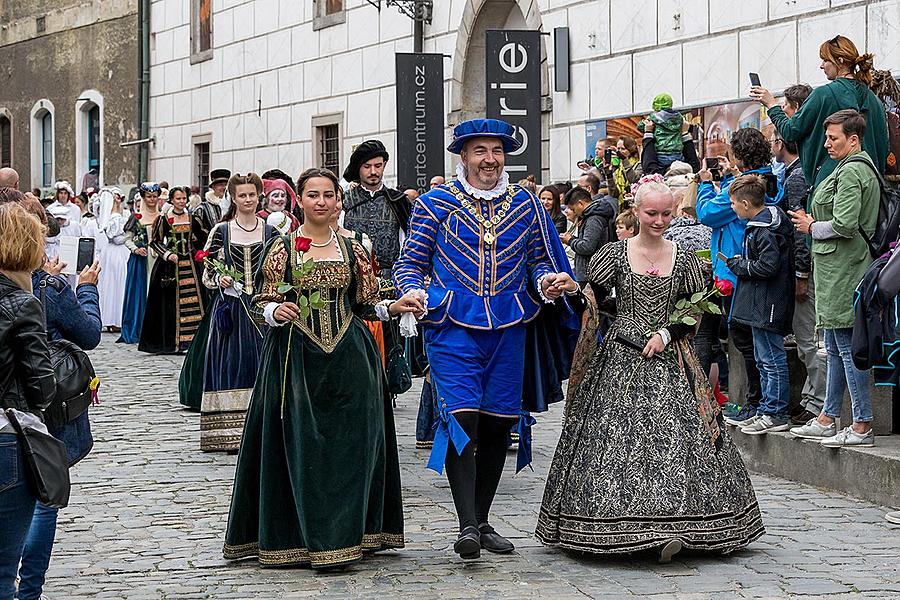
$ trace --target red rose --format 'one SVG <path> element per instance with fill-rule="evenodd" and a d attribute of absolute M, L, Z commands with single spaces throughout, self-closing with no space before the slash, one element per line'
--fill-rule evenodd
<path fill-rule="evenodd" d="M 309 238 L 298 236 L 295 241 L 295 247 L 296 251 L 300 252 L 304 252 L 308 250 L 311 246 L 312 240 Z"/>
<path fill-rule="evenodd" d="M 209 256 L 209 252 L 204 250 L 198 250 L 194 256 L 194 262 L 201 263 Z"/>
<path fill-rule="evenodd" d="M 139 213 L 134 213 L 135 220 L 136 219 L 138 220 L 142 219 L 142 215 Z"/>
<path fill-rule="evenodd" d="M 174 224 L 175 220 L 174 217 L 168 217 L 168 222 L 170 225 Z"/>
<path fill-rule="evenodd" d="M 715 287 L 722 296 L 728 296 L 732 295 L 734 289 L 733 285 L 729 280 L 723 279 L 718 279 L 715 283 Z"/>

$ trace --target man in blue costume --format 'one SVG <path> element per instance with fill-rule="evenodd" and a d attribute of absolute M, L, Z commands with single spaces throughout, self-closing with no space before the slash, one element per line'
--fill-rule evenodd
<path fill-rule="evenodd" d="M 511 125 L 500 120 L 478 119 L 458 124 L 448 151 L 461 156 L 456 179 L 421 196 L 414 205 L 409 235 L 393 271 L 399 294 L 418 290 L 425 312 L 420 318 L 439 410 L 437 429 L 428 467 L 440 473 L 445 466 L 461 528 L 454 549 L 463 559 L 478 558 L 482 548 L 499 554 L 513 551 L 513 544 L 494 531 L 487 517 L 504 467 L 509 431 L 518 418 L 520 431 L 519 468 L 530 462 L 530 416 L 523 411 L 523 379 L 525 375 L 526 324 L 537 318 L 543 303 L 552 304 L 564 294 L 579 293 L 566 265 L 555 229 L 548 225 L 549 216 L 534 195 L 518 185 L 511 185 L 504 170 L 505 155 L 521 148 Z"/>

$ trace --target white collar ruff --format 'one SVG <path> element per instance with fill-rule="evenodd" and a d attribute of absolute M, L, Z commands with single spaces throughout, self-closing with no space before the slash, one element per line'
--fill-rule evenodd
<path fill-rule="evenodd" d="M 503 170 L 496 186 L 490 190 L 482 190 L 474 187 L 466 180 L 466 169 L 462 163 L 458 163 L 456 170 L 457 179 L 464 189 L 467 195 L 483 200 L 491 200 L 505 193 L 509 185 L 509 175 Z"/>

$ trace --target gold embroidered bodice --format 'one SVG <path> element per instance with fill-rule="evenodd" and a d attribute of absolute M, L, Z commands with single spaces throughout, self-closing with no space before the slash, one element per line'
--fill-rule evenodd
<path fill-rule="evenodd" d="M 311 309 L 306 319 L 300 318 L 292 322 L 291 326 L 296 326 L 317 346 L 327 353 L 333 352 L 348 330 L 356 313 L 365 316 L 374 313 L 372 306 L 379 301 L 379 285 L 362 246 L 345 238 L 340 238 L 341 259 L 317 261 L 312 270 L 298 282 L 292 282 L 291 272 L 299 265 L 300 256 L 294 249 L 295 233 L 274 242 L 270 247 L 263 263 L 262 273 L 263 277 L 262 288 L 253 301 L 258 313 L 270 302 L 298 302 L 301 296 L 308 298 L 317 291 L 326 304 L 321 310 Z M 278 282 L 288 282 L 298 286 L 300 291 L 291 290 L 284 294 L 277 294 Z"/>

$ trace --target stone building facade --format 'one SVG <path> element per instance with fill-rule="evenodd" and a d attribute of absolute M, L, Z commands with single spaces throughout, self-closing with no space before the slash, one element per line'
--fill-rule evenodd
<path fill-rule="evenodd" d="M 157 141 L 151 152 L 151 175 L 174 182 L 199 182 L 209 165 L 243 172 L 278 167 L 294 175 L 304 167 L 330 164 L 342 169 L 354 145 L 370 137 L 382 138 L 391 153 L 396 149 L 395 53 L 413 50 L 413 22 L 394 8 L 373 0 L 154 0 L 152 5 L 151 130 Z M 578 172 L 575 162 L 584 157 L 586 121 L 648 113 L 655 94 L 665 91 L 673 96 L 676 107 L 694 107 L 737 100 L 747 95 L 749 71 L 758 72 L 764 84 L 775 92 L 797 82 L 824 83 L 817 56 L 820 42 L 842 32 L 862 49 L 876 53 L 876 66 L 900 72 L 900 1 L 852 0 L 494 0 L 434 0 L 433 21 L 425 26 L 424 52 L 446 53 L 444 94 L 448 128 L 461 119 L 484 113 L 485 85 L 484 32 L 489 29 L 538 29 L 548 33 L 558 26 L 570 28 L 571 92 L 552 91 L 554 57 L 552 37 L 543 36 L 542 84 L 543 102 L 543 181 L 573 177 Z M 388 164 L 388 177 L 396 175 L 396 160 Z M 454 168 L 448 156 L 447 173 Z"/>
<path fill-rule="evenodd" d="M 70 181 L 78 193 L 86 176 L 94 168 L 100 184 L 133 184 L 137 177 L 137 150 L 133 147 L 120 148 L 120 142 L 135 139 L 138 126 L 138 57 L 137 0 L 4 0 L 0 5 L 0 162 L 13 167 L 20 173 L 20 188 L 48 187 L 61 178 Z"/>

